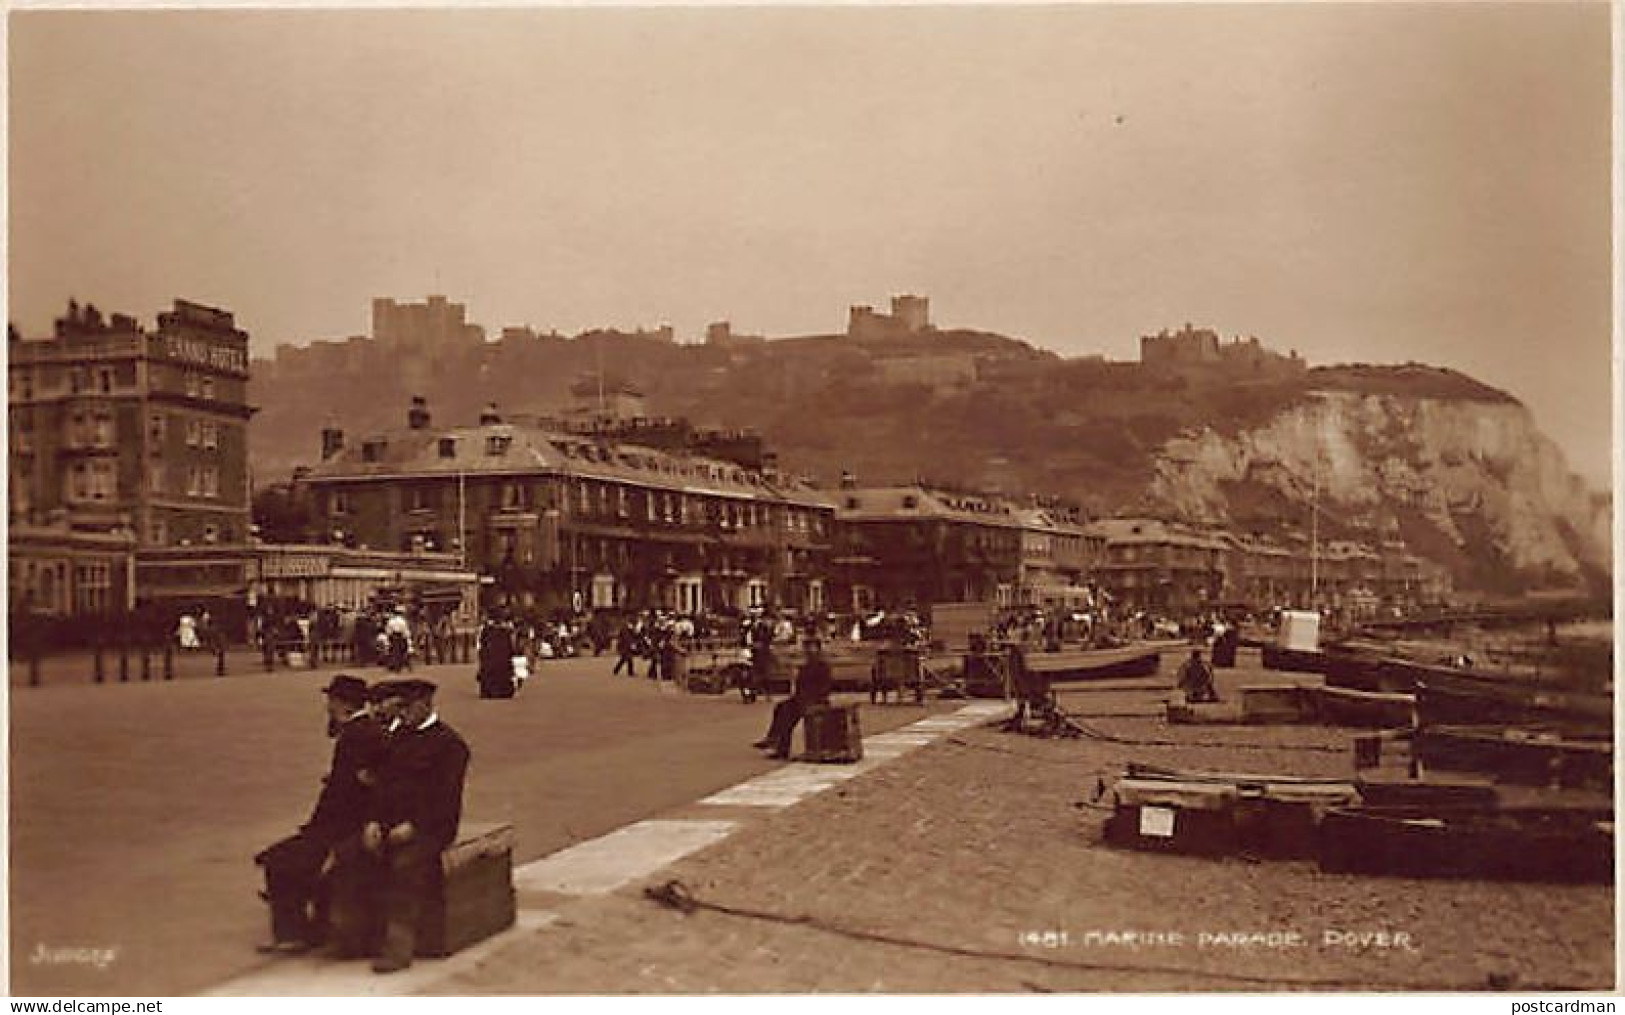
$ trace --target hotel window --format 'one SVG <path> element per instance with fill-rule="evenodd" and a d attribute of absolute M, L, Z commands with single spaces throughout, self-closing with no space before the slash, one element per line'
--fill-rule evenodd
<path fill-rule="evenodd" d="M 349 493 L 342 491 L 335 491 L 331 496 L 329 504 L 329 515 L 334 516 L 341 516 L 349 514 L 352 508 Z"/>
<path fill-rule="evenodd" d="M 218 470 L 212 466 L 202 468 L 202 481 L 203 497 L 217 498 L 219 494 L 219 479 Z"/>
<path fill-rule="evenodd" d="M 98 370 L 98 381 L 100 393 L 109 394 L 113 391 L 113 372 L 111 369 L 103 368 Z"/>
<path fill-rule="evenodd" d="M 154 412 L 149 415 L 149 428 L 148 432 L 149 450 L 152 454 L 161 454 L 166 432 L 166 417 L 163 413 Z"/>
<path fill-rule="evenodd" d="M 189 397 L 197 398 L 200 391 L 199 379 L 197 375 L 189 371 L 183 371 L 184 392 Z"/>
<path fill-rule="evenodd" d="M 97 408 L 84 415 L 75 413 L 74 421 L 79 432 L 76 441 L 80 446 L 111 448 L 114 443 L 113 421 L 111 410 L 104 408 Z"/>
<path fill-rule="evenodd" d="M 202 542 L 206 544 L 216 544 L 219 540 L 219 530 L 217 526 L 213 524 L 207 524 L 203 527 L 202 534 Z"/>
<path fill-rule="evenodd" d="M 201 444 L 201 422 L 195 419 L 189 419 L 186 425 L 186 435 L 185 442 L 188 447 L 195 448 Z"/>
<path fill-rule="evenodd" d="M 83 612 L 99 612 L 108 608 L 112 584 L 110 565 L 103 563 L 79 565 L 74 568 L 75 582 L 74 596 L 76 608 Z"/>
<path fill-rule="evenodd" d="M 412 511 L 421 511 L 433 509 L 435 505 L 434 489 L 422 485 L 408 488 L 407 495 L 407 510 Z M 505 487 L 505 502 L 507 500 Z"/>
<path fill-rule="evenodd" d="M 159 495 L 164 494 L 166 468 L 163 463 L 151 463 L 149 467 L 149 489 L 152 494 Z"/>
<path fill-rule="evenodd" d="M 448 459 L 456 457 L 456 439 L 451 437 L 439 438 L 438 445 L 438 454 L 440 458 Z"/>
<path fill-rule="evenodd" d="M 89 499 L 100 501 L 115 499 L 116 485 L 115 463 L 107 460 L 99 460 L 89 463 Z"/>
<path fill-rule="evenodd" d="M 152 545 L 159 546 L 165 545 L 167 541 L 167 532 L 165 522 L 161 519 L 153 519 L 149 524 L 149 541 Z"/>
<path fill-rule="evenodd" d="M 215 382 L 213 377 L 202 377 L 200 385 L 201 398 L 212 400 L 215 398 Z"/>
<path fill-rule="evenodd" d="M 203 422 L 201 426 L 201 446 L 206 449 L 217 449 L 219 445 L 219 429 L 217 424 L 212 422 Z"/>
<path fill-rule="evenodd" d="M 617 516 L 624 519 L 628 517 L 630 513 L 630 496 L 629 491 L 624 485 L 616 488 L 617 506 Z"/>

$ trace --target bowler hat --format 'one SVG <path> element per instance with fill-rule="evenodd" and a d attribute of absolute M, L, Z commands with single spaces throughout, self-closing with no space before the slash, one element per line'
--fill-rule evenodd
<path fill-rule="evenodd" d="M 359 704 L 368 700 L 368 685 L 364 680 L 347 674 L 338 674 L 321 690 L 325 694 L 345 702 Z"/>

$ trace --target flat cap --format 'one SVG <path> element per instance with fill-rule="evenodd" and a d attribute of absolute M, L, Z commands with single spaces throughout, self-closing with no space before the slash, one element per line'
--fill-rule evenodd
<path fill-rule="evenodd" d="M 433 682 L 417 678 L 389 680 L 378 684 L 376 689 L 381 698 L 403 698 L 407 700 L 416 700 L 432 698 L 437 688 Z"/>

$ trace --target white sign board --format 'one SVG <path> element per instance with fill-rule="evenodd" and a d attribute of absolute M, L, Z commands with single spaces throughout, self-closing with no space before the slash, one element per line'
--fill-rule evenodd
<path fill-rule="evenodd" d="M 1176 811 L 1171 808 L 1151 806 L 1141 806 L 1140 811 L 1139 831 L 1142 836 L 1165 838 L 1170 838 L 1174 835 Z"/>
<path fill-rule="evenodd" d="M 1321 617 L 1316 611 L 1284 611 L 1281 615 L 1278 643 L 1280 648 L 1296 651 L 1309 652 L 1318 651 L 1318 636 Z"/>

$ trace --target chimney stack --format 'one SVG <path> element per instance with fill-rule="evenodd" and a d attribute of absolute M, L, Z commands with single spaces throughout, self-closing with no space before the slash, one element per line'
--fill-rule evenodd
<path fill-rule="evenodd" d="M 855 476 L 849 471 L 843 470 L 841 474 L 840 483 L 840 488 L 845 490 L 856 489 L 857 483 Z"/>
<path fill-rule="evenodd" d="M 422 396 L 413 396 L 407 418 L 409 428 L 415 430 L 428 429 L 431 418 L 427 405 L 426 399 Z"/>
<path fill-rule="evenodd" d="M 502 418 L 498 411 L 496 402 L 489 402 L 482 411 L 479 418 L 480 425 L 492 425 L 502 423 Z"/>

